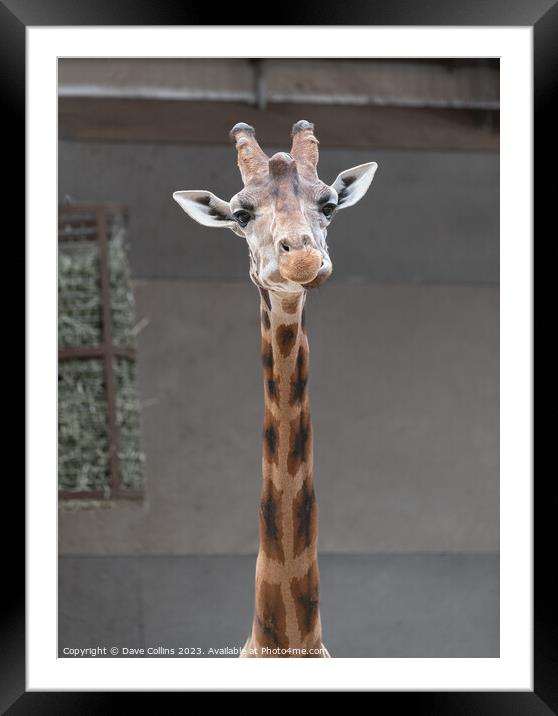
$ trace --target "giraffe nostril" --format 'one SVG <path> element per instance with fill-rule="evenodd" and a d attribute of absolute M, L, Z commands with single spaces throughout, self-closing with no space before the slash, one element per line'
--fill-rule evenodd
<path fill-rule="evenodd" d="M 288 244 L 284 242 L 281 242 L 280 245 L 282 250 L 286 252 L 290 251 L 290 248 Z"/>

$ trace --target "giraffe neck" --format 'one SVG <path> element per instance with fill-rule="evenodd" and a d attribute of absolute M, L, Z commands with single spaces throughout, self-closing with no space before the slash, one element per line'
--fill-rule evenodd
<path fill-rule="evenodd" d="M 287 649 L 315 649 L 321 646 L 321 626 L 319 610 L 319 574 L 317 557 L 318 518 L 312 474 L 312 430 L 307 389 L 309 353 L 304 323 L 304 295 L 296 297 L 261 290 L 261 343 L 264 378 L 263 483 L 259 515 L 260 544 L 256 566 L 256 594 L 251 646 L 257 650 L 256 656 L 302 656 Z"/>

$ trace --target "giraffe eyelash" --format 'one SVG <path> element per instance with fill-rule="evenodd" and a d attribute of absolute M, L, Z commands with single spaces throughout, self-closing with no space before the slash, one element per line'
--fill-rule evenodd
<path fill-rule="evenodd" d="M 321 207 L 321 210 L 324 215 L 328 219 L 332 217 L 337 207 L 337 205 L 330 202 L 327 203 Z"/>
<path fill-rule="evenodd" d="M 234 217 L 237 222 L 242 228 L 246 227 L 250 220 L 253 218 L 251 214 L 245 210 L 239 210 L 234 213 Z"/>

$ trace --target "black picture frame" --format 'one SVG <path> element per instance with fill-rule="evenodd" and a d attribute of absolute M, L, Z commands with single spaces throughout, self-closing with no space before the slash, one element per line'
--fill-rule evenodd
<path fill-rule="evenodd" d="M 275 8 L 273 25 L 510 26 L 531 26 L 533 30 L 534 54 L 534 107 L 535 228 L 551 227 L 550 212 L 554 210 L 553 184 L 542 179 L 551 172 L 557 147 L 555 97 L 558 92 L 558 4 L 553 0 L 431 0 L 342 3 L 323 0 L 317 4 L 300 1 Z M 216 9 L 206 5 L 164 0 L 122 0 L 110 2 L 104 0 L 4 0 L 0 2 L 0 53 L 4 138 L 9 137 L 13 151 L 4 202 L 11 210 L 18 205 L 25 212 L 25 168 L 22 160 L 25 150 L 25 96 L 26 26 L 143 25 L 210 25 Z M 552 599 L 545 599 L 545 595 L 553 595 L 553 559 L 544 553 L 554 542 L 550 479 L 541 478 L 535 489 L 534 622 L 534 690 L 530 692 L 370 692 L 370 706 L 380 708 L 387 699 L 389 708 L 400 707 L 413 714 L 546 715 L 558 712 L 558 628 Z M 13 529 L 4 541 L 15 561 L 3 590 L 7 601 L 0 618 L 0 709 L 11 714 L 76 714 L 113 713 L 125 706 L 129 709 L 133 693 L 25 692 L 25 656 L 24 521 L 20 519 L 15 537 Z M 243 2 L 241 14 L 236 3 L 219 9 L 220 25 L 238 25 L 238 19 L 257 18 L 257 5 L 252 12 L 251 2 Z M 6 487 L 15 492 L 4 504 L 22 504 L 23 481 L 12 480 Z M 156 705 L 150 693 L 141 693 L 141 706 Z"/>

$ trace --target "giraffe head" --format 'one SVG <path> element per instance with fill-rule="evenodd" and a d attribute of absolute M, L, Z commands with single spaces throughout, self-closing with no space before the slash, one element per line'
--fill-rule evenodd
<path fill-rule="evenodd" d="M 234 126 L 230 134 L 236 145 L 239 167 L 244 187 L 227 202 L 207 190 L 177 191 L 172 195 L 189 216 L 205 226 L 227 228 L 246 239 L 249 249 L 251 278 L 256 285 L 268 290 L 292 293 L 299 293 L 322 284 L 333 271 L 326 239 L 328 229 L 337 211 L 353 205 L 365 194 L 370 185 L 377 167 L 375 162 L 360 165 L 341 172 L 332 185 L 327 185 L 317 176 L 318 144 L 312 123 L 302 120 L 294 125 L 292 131 L 292 146 L 290 154 L 280 152 L 268 158 L 257 142 L 254 129 L 243 122 Z"/>

